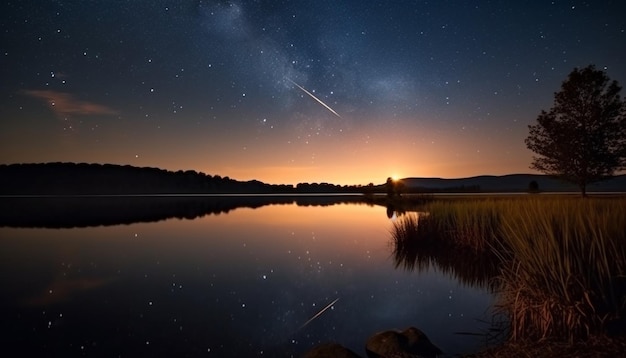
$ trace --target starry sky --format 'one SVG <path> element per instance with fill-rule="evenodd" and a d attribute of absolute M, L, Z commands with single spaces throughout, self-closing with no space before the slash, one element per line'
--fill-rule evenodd
<path fill-rule="evenodd" d="M 329 182 L 336 184 L 383 183 L 388 176 L 455 178 L 486 174 L 530 173 L 531 154 L 523 141 L 541 110 L 551 108 L 554 94 L 573 68 L 594 65 L 622 84 L 626 84 L 626 1 L 377 1 L 347 0 L 293 1 L 248 0 L 218 1 L 206 0 L 96 1 L 9 0 L 0 7 L 0 163 L 65 162 L 111 163 L 179 170 L 193 170 L 244 180 L 256 179 L 269 183 Z"/>

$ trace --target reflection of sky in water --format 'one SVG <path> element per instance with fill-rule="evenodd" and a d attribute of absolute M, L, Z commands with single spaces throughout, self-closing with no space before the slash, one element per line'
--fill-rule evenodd
<path fill-rule="evenodd" d="M 213 354 L 220 357 L 253 355 L 282 356 L 286 352 L 299 353 L 321 342 L 336 341 L 364 355 L 364 343 L 368 336 L 380 330 L 417 326 L 448 354 L 470 350 L 480 343 L 480 339 L 453 334 L 459 331 L 478 331 L 488 327 L 476 323 L 476 319 L 489 319 L 486 312 L 493 299 L 483 291 L 465 287 L 437 272 L 413 273 L 394 269 L 389 238 L 391 225 L 384 208 L 353 205 L 340 205 L 328 207 L 298 207 L 294 205 L 276 205 L 253 209 L 238 209 L 228 214 L 212 215 L 191 221 L 177 219 L 156 223 L 77 229 L 0 229 L 0 301 L 5 319 L 4 345 L 29 347 L 33 353 L 55 353 L 126 356 L 163 354 L 186 355 Z M 338 297 L 333 307 L 302 328 L 306 321 Z"/>

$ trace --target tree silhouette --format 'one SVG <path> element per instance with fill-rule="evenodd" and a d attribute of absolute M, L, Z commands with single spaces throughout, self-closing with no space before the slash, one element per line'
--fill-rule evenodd
<path fill-rule="evenodd" d="M 626 166 L 626 103 L 620 97 L 621 88 L 617 81 L 611 81 L 604 71 L 596 69 L 591 65 L 581 69 L 575 68 L 563 83 L 559 92 L 555 93 L 554 106 L 547 112 L 542 110 L 535 125 L 529 125 L 529 135 L 525 141 L 528 148 L 537 154 L 533 159 L 531 167 L 547 174 L 558 177 L 578 185 L 582 195 L 586 195 L 587 184 L 607 179 Z"/>
<path fill-rule="evenodd" d="M 391 198 L 398 196 L 402 196 L 401 195 L 405 187 L 403 182 L 399 180 L 394 180 L 393 178 L 389 177 L 388 177 L 385 184 L 387 195 L 390 199 Z"/>
<path fill-rule="evenodd" d="M 396 193 L 395 186 L 395 184 L 392 178 L 390 177 L 388 177 L 385 184 L 387 193 L 387 196 L 390 198 L 394 197 Z"/>

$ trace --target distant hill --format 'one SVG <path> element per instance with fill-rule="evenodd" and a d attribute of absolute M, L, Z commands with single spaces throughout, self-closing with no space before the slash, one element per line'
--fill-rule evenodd
<path fill-rule="evenodd" d="M 577 186 L 546 175 L 532 174 L 510 174 L 512 175 L 494 176 L 487 176 L 489 175 L 454 179 L 432 178 L 409 178 L 401 179 L 408 191 L 443 192 L 524 192 L 528 191 L 529 185 L 532 181 L 536 181 L 540 191 L 549 192 L 580 191 Z M 591 184 L 587 188 L 587 192 L 622 192 L 626 191 L 626 175 L 619 175 L 609 180 Z"/>

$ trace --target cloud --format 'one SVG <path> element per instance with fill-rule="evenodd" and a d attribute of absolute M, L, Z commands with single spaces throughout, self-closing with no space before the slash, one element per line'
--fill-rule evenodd
<path fill-rule="evenodd" d="M 92 102 L 84 101 L 77 99 L 71 94 L 49 90 L 25 90 L 20 93 L 39 99 L 44 100 L 57 115 L 63 116 L 75 114 L 84 115 L 104 115 L 117 114 L 117 112 L 111 108 L 98 104 Z"/>

